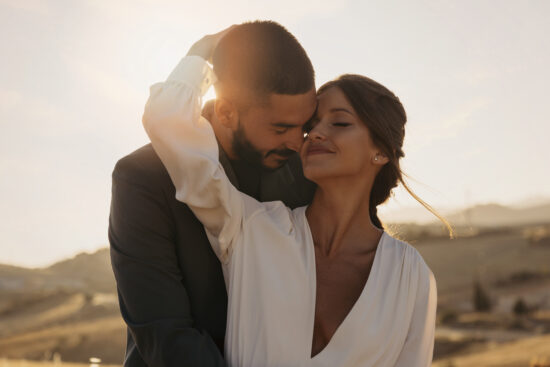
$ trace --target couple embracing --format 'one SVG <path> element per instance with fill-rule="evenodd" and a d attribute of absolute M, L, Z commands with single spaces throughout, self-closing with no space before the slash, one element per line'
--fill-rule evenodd
<path fill-rule="evenodd" d="M 346 74 L 316 89 L 312 64 L 299 42 L 284 28 L 275 22 L 259 21 L 235 26 L 197 41 L 164 82 L 152 85 L 142 121 L 152 143 L 119 160 L 113 173 L 113 191 L 109 231 L 112 263 L 117 282 L 121 312 L 129 330 L 125 366 L 219 366 L 242 367 L 431 366 L 437 294 L 433 275 L 415 248 L 387 234 L 377 215 L 377 206 L 387 200 L 393 188 L 403 182 L 400 166 L 406 116 L 403 106 L 391 90 L 364 76 Z M 202 96 L 212 84 L 216 90 L 217 99 L 202 106 Z"/>

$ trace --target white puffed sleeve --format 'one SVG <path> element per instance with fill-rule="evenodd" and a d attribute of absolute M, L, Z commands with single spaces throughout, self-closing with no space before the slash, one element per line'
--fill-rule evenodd
<path fill-rule="evenodd" d="M 436 282 L 433 274 L 426 265 L 420 273 L 422 278 L 417 291 L 412 318 L 408 333 L 404 345 L 396 363 L 394 367 L 430 367 L 432 363 L 435 332 L 435 323 L 437 303 L 437 295 Z"/>
<path fill-rule="evenodd" d="M 153 147 L 166 168 L 176 188 L 176 198 L 188 205 L 204 226 L 213 249 L 222 263 L 227 263 L 231 253 L 234 240 L 240 234 L 243 216 L 243 195 L 231 184 L 219 162 L 218 145 L 212 128 L 209 122 L 201 116 L 201 102 L 202 96 L 214 81 L 215 77 L 209 65 L 199 56 L 187 56 L 182 60 L 164 83 L 157 83 L 150 88 L 150 94 L 143 116 L 143 125 L 152 142 Z"/>

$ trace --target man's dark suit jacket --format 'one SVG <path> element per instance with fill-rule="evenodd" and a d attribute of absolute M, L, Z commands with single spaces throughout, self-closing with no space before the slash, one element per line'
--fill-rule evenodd
<path fill-rule="evenodd" d="M 227 296 L 220 264 L 209 244 L 203 227 L 187 206 L 175 199 L 175 189 L 166 170 L 150 144 L 117 161 L 112 177 L 112 197 L 109 227 L 109 236 L 112 265 L 116 279 L 121 313 L 128 327 L 126 356 L 124 366 L 149 366 L 153 367 L 176 366 L 226 366 L 222 356 L 226 322 Z M 262 176 L 258 200 L 264 201 L 281 200 L 291 207 L 303 206 L 310 202 L 314 189 L 311 183 L 303 178 L 301 167 L 297 155 L 280 169 Z M 238 189 L 239 180 L 226 156 L 221 152 L 220 160 L 229 178 Z"/>

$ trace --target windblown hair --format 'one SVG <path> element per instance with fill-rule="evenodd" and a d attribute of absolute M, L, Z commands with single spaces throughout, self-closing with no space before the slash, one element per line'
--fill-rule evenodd
<path fill-rule="evenodd" d="M 272 93 L 292 95 L 305 93 L 315 87 L 313 66 L 305 51 L 296 38 L 281 25 L 271 21 L 255 21 L 238 25 L 228 32 L 219 42 L 214 52 L 213 59 L 213 67 L 218 80 L 224 89 L 231 90 L 232 94 L 242 92 L 252 93 L 260 98 Z"/>
<path fill-rule="evenodd" d="M 453 229 L 447 220 L 413 192 L 403 178 L 405 176 L 400 167 L 400 159 L 405 156 L 402 149 L 405 135 L 405 126 L 407 119 L 405 110 L 398 97 L 384 86 L 371 79 L 364 76 L 352 74 L 345 74 L 334 80 L 326 83 L 318 91 L 319 95 L 330 88 L 337 87 L 342 91 L 358 116 L 367 127 L 375 145 L 389 158 L 389 162 L 384 165 L 376 176 L 370 195 L 369 209 L 371 220 L 375 226 L 382 228 L 382 224 L 377 214 L 377 206 L 385 202 L 391 195 L 393 190 L 400 183 L 408 192 L 414 198 L 441 221 L 447 228 L 451 237 L 453 237 Z"/>

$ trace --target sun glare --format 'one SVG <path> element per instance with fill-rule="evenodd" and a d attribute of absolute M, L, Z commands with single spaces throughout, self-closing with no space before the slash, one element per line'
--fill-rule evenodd
<path fill-rule="evenodd" d="M 211 86 L 203 97 L 202 103 L 204 107 L 204 105 L 208 100 L 215 99 L 216 97 L 215 88 Z"/>

